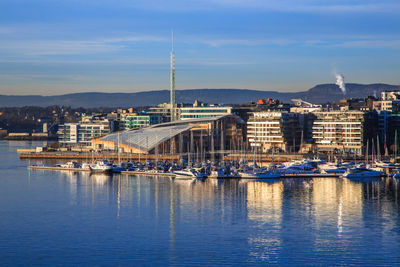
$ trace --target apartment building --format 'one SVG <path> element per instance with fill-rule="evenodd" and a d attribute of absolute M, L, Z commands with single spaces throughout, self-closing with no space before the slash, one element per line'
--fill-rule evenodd
<path fill-rule="evenodd" d="M 300 146 L 301 140 L 301 128 L 299 124 L 299 117 L 296 113 L 273 111 L 267 111 L 265 112 L 255 112 L 249 119 L 247 123 L 247 137 L 251 147 L 257 147 L 265 152 L 270 150 L 279 151 L 292 152 L 297 151 Z"/>
<path fill-rule="evenodd" d="M 72 145 L 77 144 L 84 146 L 92 146 L 92 139 L 103 136 L 110 133 L 114 131 L 114 121 L 98 116 L 83 116 L 79 123 L 67 123 L 60 125 L 57 133 L 60 144 L 68 145 Z"/>
<path fill-rule="evenodd" d="M 318 151 L 339 151 L 355 153 L 359 155 L 363 153 L 364 135 L 365 112 L 360 111 L 329 111 L 325 112 L 314 112 L 315 117 L 313 125 L 313 136 L 314 142 Z"/>

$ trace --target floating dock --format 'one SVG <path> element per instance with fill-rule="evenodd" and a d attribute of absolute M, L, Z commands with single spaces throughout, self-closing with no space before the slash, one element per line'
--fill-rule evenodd
<path fill-rule="evenodd" d="M 158 176 L 175 177 L 176 175 L 177 174 L 169 173 L 165 173 L 149 172 L 131 171 L 122 171 L 121 174 L 131 175 L 135 175 L 152 176 Z"/>
<path fill-rule="evenodd" d="M 341 176 L 342 175 L 334 174 L 323 174 L 318 173 L 314 174 L 281 174 L 279 178 L 337 178 Z"/>
<path fill-rule="evenodd" d="M 44 170 L 61 171 L 79 172 L 91 172 L 91 170 L 90 169 L 72 168 L 68 168 L 52 166 L 39 166 L 31 165 L 33 166 L 28 166 L 28 169 L 37 170 Z"/>

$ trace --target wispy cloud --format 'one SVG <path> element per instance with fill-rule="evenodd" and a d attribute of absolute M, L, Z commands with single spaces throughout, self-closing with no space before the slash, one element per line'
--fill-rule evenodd
<path fill-rule="evenodd" d="M 300 1 L 296 0 L 282 0 L 278 1 L 272 0 L 249 0 L 245 1 L 237 0 L 209 0 L 213 3 L 229 7 L 246 8 L 268 10 L 274 11 L 293 12 L 315 13 L 336 12 L 334 13 L 351 12 L 388 12 L 392 13 L 400 11 L 400 4 L 396 1 L 387 0 L 385 1 L 363 0 L 364 1 L 356 0 L 349 0 L 345 1 L 337 0 L 328 1 L 308 0 L 304 0 Z"/>
<path fill-rule="evenodd" d="M 387 48 L 400 49 L 400 40 L 354 40 L 352 41 L 347 41 L 333 45 L 331 46 L 335 46 L 345 48 Z"/>
<path fill-rule="evenodd" d="M 273 45 L 287 45 L 295 43 L 295 41 L 294 40 L 284 39 L 228 39 L 213 39 L 209 38 L 211 39 L 197 39 L 192 41 L 208 45 L 213 47 L 228 46 L 232 45 L 247 46 Z"/>
<path fill-rule="evenodd" d="M 298 12 L 305 13 L 352 13 L 359 12 L 374 13 L 378 12 L 393 13 L 399 12 L 400 8 L 400 3 L 395 0 L 383 0 L 379 1 L 373 0 L 332 0 L 328 1 L 312 0 L 245 0 L 173 0 L 169 1 L 161 0 L 149 0 L 145 1 L 133 0 L 123 0 L 118 3 L 129 8 L 142 9 L 148 9 L 167 12 L 180 12 L 206 10 L 219 11 L 219 8 L 244 9 L 262 11 Z M 107 5 L 107 1 L 96 1 L 92 4 L 100 5 L 98 4 Z"/>
<path fill-rule="evenodd" d="M 124 37 L 117 37 L 101 39 L 87 40 L 40 40 L 4 41 L 0 42 L 0 51 L 9 55 L 30 56 L 45 56 L 68 55 L 86 55 L 118 52 L 133 46 L 136 43 L 142 42 L 147 43 L 169 42 L 168 37 L 146 36 L 126 36 Z M 218 48 L 229 46 L 236 46 L 240 47 L 247 46 L 258 46 L 267 47 L 272 46 L 283 47 L 292 45 L 299 46 L 331 47 L 354 48 L 400 48 L 400 40 L 391 40 L 381 36 L 365 38 L 364 36 L 351 38 L 347 37 L 338 37 L 334 36 L 309 38 L 300 37 L 288 38 L 265 39 L 227 38 L 213 38 L 209 37 L 197 38 L 193 38 L 189 36 L 182 36 L 182 41 L 190 45 L 194 45 L 198 44 Z M 133 64 L 132 60 L 118 59 L 119 63 Z M 155 63 L 150 60 L 142 60 L 141 64 L 148 61 L 150 65 Z"/>
<path fill-rule="evenodd" d="M 114 52 L 126 48 L 128 44 L 140 42 L 161 42 L 165 40 L 164 38 L 155 36 L 127 36 L 123 37 L 111 38 L 104 39 L 82 40 L 20 40 L 22 41 L 14 40 L 8 41 L 8 40 L 0 42 L 0 50 L 3 51 L 31 56 L 56 55 L 68 55 L 91 54 Z"/>
<path fill-rule="evenodd" d="M 262 39 L 221 39 L 217 38 L 213 39 L 208 37 L 191 39 L 192 38 L 186 38 L 187 42 L 192 43 L 198 43 L 217 48 L 227 46 L 263 46 L 267 47 L 272 46 L 287 46 L 294 45 L 298 47 L 304 46 L 313 47 L 331 47 L 354 48 L 400 48 L 400 40 L 396 39 L 394 40 L 387 36 L 369 36 L 339 35 L 341 36 L 331 35 L 320 36 L 316 35 L 317 36 L 293 36 L 293 38 Z"/>

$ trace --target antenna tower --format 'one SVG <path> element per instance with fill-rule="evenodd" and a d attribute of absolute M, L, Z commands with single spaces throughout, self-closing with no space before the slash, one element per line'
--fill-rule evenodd
<path fill-rule="evenodd" d="M 176 120 L 175 103 L 175 63 L 174 44 L 174 35 L 172 30 L 172 49 L 170 55 L 170 103 L 171 117 L 171 121 L 175 121 Z"/>

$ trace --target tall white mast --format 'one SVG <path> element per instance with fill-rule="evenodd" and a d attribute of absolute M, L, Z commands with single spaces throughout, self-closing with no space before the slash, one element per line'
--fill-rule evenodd
<path fill-rule="evenodd" d="M 175 121 L 176 120 L 175 105 L 175 63 L 174 44 L 174 39 L 173 30 L 172 33 L 172 49 L 170 55 L 170 99 L 171 117 L 171 121 Z"/>

